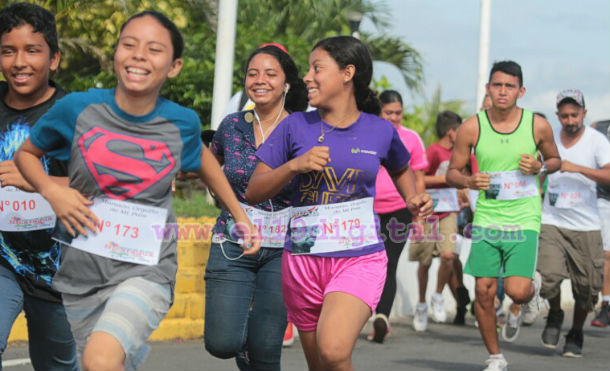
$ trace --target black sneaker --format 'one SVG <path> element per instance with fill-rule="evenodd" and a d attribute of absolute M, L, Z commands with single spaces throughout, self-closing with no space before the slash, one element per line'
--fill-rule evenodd
<path fill-rule="evenodd" d="M 607 302 L 603 302 L 601 308 L 601 309 L 595 319 L 592 320 L 591 325 L 593 326 L 600 327 L 604 328 L 610 325 L 610 306 Z"/>
<path fill-rule="evenodd" d="M 582 356 L 583 338 L 583 334 L 582 330 L 577 330 L 571 329 L 568 334 L 567 333 L 562 356 L 573 358 L 581 358 Z"/>
<path fill-rule="evenodd" d="M 457 288 L 457 294 L 458 298 L 457 302 L 456 315 L 453 321 L 453 324 L 458 325 L 465 325 L 465 316 L 467 312 L 467 307 L 470 302 L 469 292 L 466 288 L 462 286 Z"/>
<path fill-rule="evenodd" d="M 553 311 L 555 310 L 549 310 L 546 324 L 541 336 L 542 342 L 545 347 L 551 349 L 555 349 L 559 342 L 561 331 L 561 326 L 563 322 L 564 316 L 564 312 L 561 310 Z"/>

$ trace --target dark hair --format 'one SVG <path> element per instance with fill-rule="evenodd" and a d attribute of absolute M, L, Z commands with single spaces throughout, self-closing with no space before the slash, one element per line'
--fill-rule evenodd
<path fill-rule="evenodd" d="M 150 16 L 157 20 L 163 27 L 167 29 L 170 34 L 170 36 L 173 48 L 173 60 L 181 58 L 183 51 L 184 47 L 184 43 L 183 38 L 180 32 L 175 24 L 171 20 L 161 13 L 157 12 L 158 11 L 146 10 L 131 16 L 128 20 L 123 23 L 120 29 L 120 33 L 122 33 L 124 29 L 132 20 L 146 16 Z"/>
<path fill-rule="evenodd" d="M 306 86 L 304 82 L 299 76 L 298 69 L 295 63 L 289 54 L 274 45 L 268 45 L 257 49 L 251 53 L 245 64 L 244 73 L 247 73 L 248 66 L 251 60 L 258 54 L 266 54 L 276 58 L 286 77 L 286 83 L 289 84 L 289 89 L 286 94 L 285 107 L 289 112 L 302 111 L 306 110 L 308 103 Z"/>
<path fill-rule="evenodd" d="M 57 32 L 55 18 L 53 14 L 49 11 L 40 6 L 30 3 L 22 2 L 12 4 L 0 10 L 0 36 L 11 31 L 14 28 L 28 24 L 32 26 L 34 32 L 41 32 L 50 49 L 50 58 L 59 51 Z"/>
<path fill-rule="evenodd" d="M 346 68 L 350 64 L 355 66 L 355 73 L 353 79 L 354 93 L 358 109 L 371 114 L 379 115 L 381 111 L 381 105 L 376 93 L 368 87 L 372 79 L 373 67 L 371 55 L 367 47 L 362 41 L 350 36 L 337 36 L 324 39 L 318 42 L 312 49 L 312 51 L 318 48 L 325 50 L 334 59 L 341 69 Z"/>
<path fill-rule="evenodd" d="M 462 122 L 462 118 L 456 113 L 452 111 L 446 110 L 441 112 L 437 115 L 436 126 L 436 134 L 439 139 L 443 138 L 451 129 L 456 129 L 460 126 Z"/>
<path fill-rule="evenodd" d="M 380 94 L 379 99 L 382 106 L 386 104 L 397 102 L 401 103 L 401 107 L 403 105 L 403 101 L 401 95 L 397 91 L 393 90 L 385 90 Z"/>
<path fill-rule="evenodd" d="M 534 115 L 537 115 L 542 118 L 547 119 L 546 115 L 544 113 L 540 112 L 534 112 Z"/>
<path fill-rule="evenodd" d="M 489 77 L 489 81 L 491 81 L 492 75 L 496 72 L 502 72 L 517 77 L 519 82 L 519 87 L 523 86 L 523 78 L 522 71 L 520 65 L 513 61 L 507 60 L 509 61 L 505 61 L 495 62 L 492 67 Z"/>

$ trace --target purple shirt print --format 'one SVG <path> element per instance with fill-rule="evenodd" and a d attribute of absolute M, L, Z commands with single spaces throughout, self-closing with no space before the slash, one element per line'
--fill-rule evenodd
<path fill-rule="evenodd" d="M 277 168 L 288 161 L 305 153 L 314 146 L 329 146 L 331 162 L 327 164 L 324 171 L 301 174 L 295 178 L 291 201 L 292 206 L 325 205 L 355 200 L 375 196 L 375 181 L 380 165 L 385 167 L 391 174 L 408 166 L 410 155 L 401 140 L 395 128 L 387 121 L 373 115 L 362 112 L 357 120 L 347 128 L 334 128 L 323 122 L 317 111 L 294 113 L 282 121 L 263 145 L 261 145 L 256 153 L 260 160 L 272 168 Z M 384 250 L 383 241 L 363 248 L 340 252 L 326 253 L 316 255 L 330 257 L 341 257 L 360 256 Z M 325 141 L 321 144 L 317 142 L 322 129 L 325 133 Z M 285 246 L 286 250 L 291 251 L 291 241 L 289 236 Z M 368 226 L 375 229 L 379 233 L 378 226 Z"/>

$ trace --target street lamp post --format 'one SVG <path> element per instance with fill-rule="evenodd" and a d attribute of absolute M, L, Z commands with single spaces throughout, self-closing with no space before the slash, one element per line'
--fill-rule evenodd
<path fill-rule="evenodd" d="M 492 0 L 481 0 L 480 28 L 479 39 L 478 65 L 475 110 L 478 110 L 482 102 L 485 95 L 485 84 L 487 80 L 487 75 L 489 67 L 490 33 L 491 1 Z"/>
<path fill-rule="evenodd" d="M 216 129 L 219 125 L 222 119 L 222 114 L 231 96 L 233 69 L 234 49 L 236 28 L 237 8 L 238 0 L 220 0 L 219 5 L 216 53 L 213 94 L 211 125 L 212 129 Z"/>
<path fill-rule="evenodd" d="M 350 11 L 352 12 L 347 13 L 346 18 L 348 19 L 349 23 L 350 29 L 354 38 L 360 39 L 359 27 L 363 17 L 363 13 L 355 11 Z"/>

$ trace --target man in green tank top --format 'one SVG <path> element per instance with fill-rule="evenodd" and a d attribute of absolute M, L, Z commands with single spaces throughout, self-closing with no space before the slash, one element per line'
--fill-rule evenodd
<path fill-rule="evenodd" d="M 545 119 L 517 106 L 517 100 L 525 94 L 520 66 L 511 60 L 494 63 L 486 89 L 493 106 L 466 120 L 458 130 L 456 141 L 447 177 L 447 184 L 459 188 L 468 188 L 480 191 L 473 224 L 471 252 L 464 271 L 476 277 L 475 312 L 483 340 L 490 355 L 485 371 L 507 371 L 507 363 L 499 348 L 494 303 L 499 272 L 502 266 L 506 294 L 517 304 L 526 304 L 533 298 L 539 288 L 532 284 L 536 262 L 541 216 L 541 201 L 537 175 L 541 171 L 552 173 L 560 168 L 561 163 L 551 127 Z M 468 163 L 473 150 L 479 167 L 479 173 L 466 175 L 462 172 Z M 544 162 L 538 160 L 537 152 L 543 154 Z"/>

